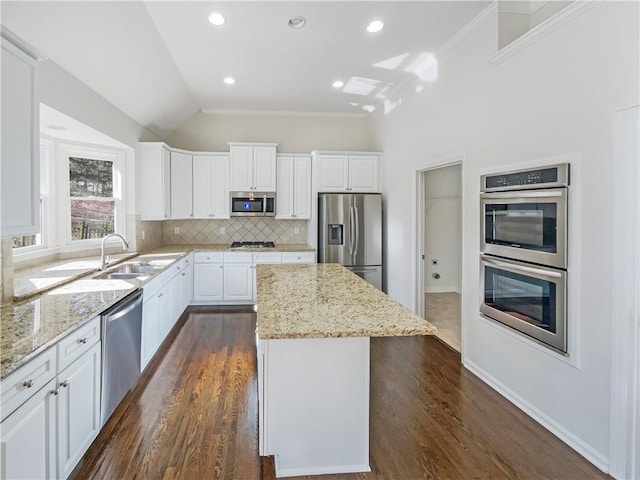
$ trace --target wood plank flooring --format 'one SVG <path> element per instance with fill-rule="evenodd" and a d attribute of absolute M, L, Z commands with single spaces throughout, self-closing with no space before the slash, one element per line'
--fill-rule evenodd
<path fill-rule="evenodd" d="M 163 347 L 138 384 L 116 411 L 74 472 L 73 479 L 193 479 L 218 478 L 246 480 L 275 478 L 272 459 L 259 459 L 257 451 L 257 386 L 254 329 L 256 316 L 249 310 L 239 311 L 192 307 L 182 320 L 184 324 Z M 371 339 L 371 416 L 370 447 L 371 473 L 296 478 L 344 480 L 351 479 L 401 480 L 422 479 L 590 479 L 609 478 L 462 367 L 457 353 L 433 337 L 399 337 Z"/>

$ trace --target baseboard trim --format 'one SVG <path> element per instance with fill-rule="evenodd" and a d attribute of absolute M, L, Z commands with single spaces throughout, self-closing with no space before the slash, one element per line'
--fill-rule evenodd
<path fill-rule="evenodd" d="M 368 464 L 360 465 L 349 465 L 334 467 L 316 467 L 292 469 L 284 469 L 280 468 L 277 454 L 275 457 L 275 463 L 276 477 L 279 478 L 299 476 L 318 475 L 328 475 L 346 473 L 358 473 L 371 472 L 371 468 Z"/>
<path fill-rule="evenodd" d="M 559 424 L 543 412 L 534 406 L 482 369 L 472 362 L 467 359 L 462 362 L 466 368 L 525 413 L 569 446 L 604 473 L 608 473 L 609 465 L 608 459 L 602 455 L 581 439 Z"/>
<path fill-rule="evenodd" d="M 425 288 L 425 294 L 432 293 L 456 293 L 461 294 L 461 290 L 457 287 L 451 286 L 444 286 L 440 287 L 433 287 Z"/>

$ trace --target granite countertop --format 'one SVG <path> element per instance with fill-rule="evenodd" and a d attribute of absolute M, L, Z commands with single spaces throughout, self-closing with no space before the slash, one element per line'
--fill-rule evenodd
<path fill-rule="evenodd" d="M 342 266 L 337 264 L 285 264 L 281 265 L 257 265 L 257 332 L 261 339 L 323 338 L 331 337 L 367 337 L 429 335 L 437 333 L 437 328 Z"/>
<path fill-rule="evenodd" d="M 307 244 L 283 244 L 273 248 L 231 249 L 228 244 L 210 244 L 206 245 L 168 245 L 155 248 L 142 254 L 130 254 L 119 258 L 119 262 L 112 262 L 108 269 L 131 262 L 151 264 L 156 268 L 148 274 L 134 279 L 120 280 L 95 279 L 98 273 L 91 259 L 66 260 L 22 271 L 46 279 L 50 268 L 50 278 L 56 278 L 46 286 L 42 286 L 39 292 L 28 294 L 28 298 L 2 306 L 0 325 L 0 378 L 3 378 L 74 330 L 92 319 L 172 264 L 192 251 L 256 251 L 261 252 L 316 251 Z M 29 277 L 21 277 L 21 281 L 27 282 Z"/>

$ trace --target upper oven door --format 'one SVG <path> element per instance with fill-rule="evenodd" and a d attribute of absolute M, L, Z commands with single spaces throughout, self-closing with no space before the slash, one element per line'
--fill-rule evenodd
<path fill-rule="evenodd" d="M 489 193 L 481 194 L 481 252 L 543 265 L 567 269 L 567 188 L 541 190 Z"/>

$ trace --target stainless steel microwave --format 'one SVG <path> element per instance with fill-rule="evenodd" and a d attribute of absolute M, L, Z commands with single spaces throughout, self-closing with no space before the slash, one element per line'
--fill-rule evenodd
<path fill-rule="evenodd" d="M 230 192 L 230 216 L 234 217 L 245 216 L 251 217 L 268 216 L 275 216 L 275 193 L 271 192 Z"/>

